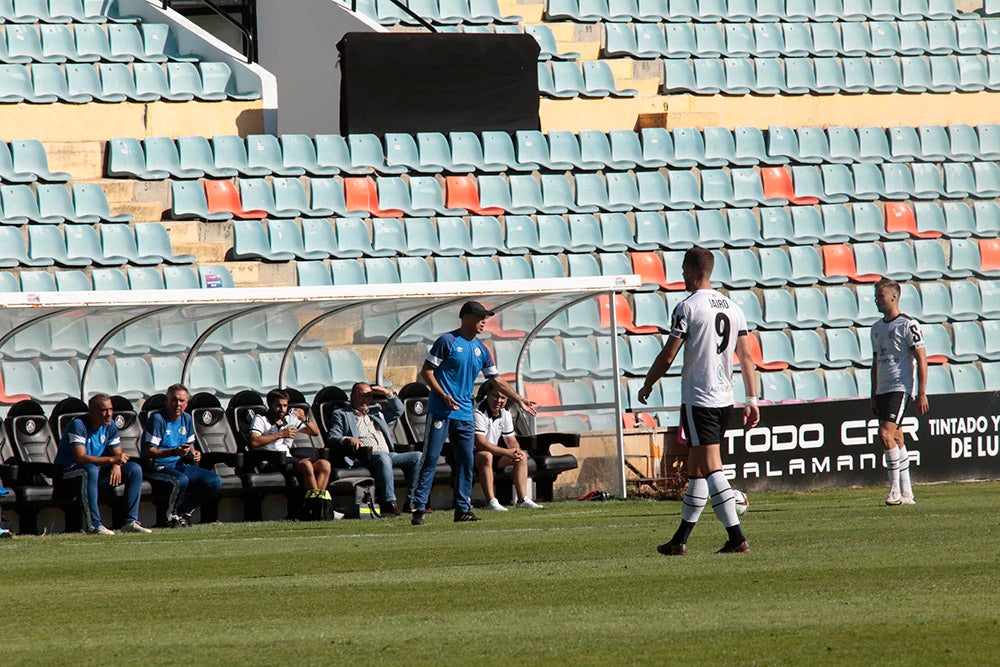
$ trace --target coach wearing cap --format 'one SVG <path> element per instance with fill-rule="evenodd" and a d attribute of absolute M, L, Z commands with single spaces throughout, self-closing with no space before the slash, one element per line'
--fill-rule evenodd
<path fill-rule="evenodd" d="M 487 378 L 495 378 L 501 389 L 530 414 L 535 414 L 532 403 L 521 396 L 500 377 L 490 351 L 477 337 L 484 330 L 486 319 L 495 313 L 476 301 L 468 301 L 460 310 L 460 327 L 439 337 L 432 346 L 420 371 L 420 377 L 430 389 L 426 433 L 413 504 L 412 525 L 424 525 L 424 513 L 434 478 L 436 464 L 446 438 L 451 441 L 455 469 L 454 502 L 454 518 L 456 522 L 477 521 L 470 502 L 473 477 L 475 432 L 472 400 L 475 381 L 480 372 Z"/>

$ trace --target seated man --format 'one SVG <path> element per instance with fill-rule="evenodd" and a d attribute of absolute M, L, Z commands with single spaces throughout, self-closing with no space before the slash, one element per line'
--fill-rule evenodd
<path fill-rule="evenodd" d="M 293 444 L 296 434 L 301 430 L 311 435 L 319 435 L 318 427 L 306 419 L 304 411 L 300 409 L 288 411 L 289 393 L 280 389 L 273 389 L 267 395 L 268 413 L 255 416 L 251 426 L 250 437 L 251 446 L 256 449 L 280 452 L 291 457 Z M 306 492 L 306 498 L 316 497 L 330 499 L 328 487 L 331 470 L 330 462 L 320 459 L 314 462 L 308 458 L 297 458 L 293 467 L 301 479 Z"/>
<path fill-rule="evenodd" d="M 512 479 L 517 498 L 516 507 L 520 509 L 539 509 L 543 507 L 527 497 L 528 456 L 520 447 L 514 432 L 513 420 L 510 411 L 505 408 L 508 398 L 497 383 L 491 379 L 484 384 L 479 395 L 486 397 L 478 403 L 474 412 L 475 446 L 475 467 L 478 472 L 481 486 L 488 501 L 487 510 L 508 511 L 495 497 L 494 486 L 494 465 L 500 470 L 513 465 Z M 501 438 L 506 447 L 499 446 Z"/>
<path fill-rule="evenodd" d="M 403 415 L 404 405 L 395 393 L 381 386 L 358 382 L 353 386 L 350 398 L 350 406 L 334 411 L 331 416 L 331 425 L 327 435 L 327 443 L 342 456 L 347 467 L 352 468 L 359 464 L 368 466 L 375 477 L 382 513 L 395 516 L 411 511 L 415 481 L 414 476 L 421 457 L 420 451 L 396 452 L 388 424 Z M 403 509 L 398 506 L 395 493 L 393 471 L 394 466 L 404 470 L 407 483 L 407 498 Z M 372 398 L 383 397 L 388 399 L 384 406 L 380 404 L 371 405 Z M 364 461 L 367 451 L 360 448 L 370 448 L 370 460 Z"/>
<path fill-rule="evenodd" d="M 167 525 L 172 528 L 191 526 L 193 511 L 215 495 L 221 487 L 221 478 L 213 471 L 197 466 L 202 454 L 194 447 L 195 434 L 191 415 L 186 412 L 189 396 L 187 388 L 181 384 L 173 384 L 167 390 L 167 403 L 165 408 L 149 416 L 145 425 L 142 441 L 143 455 L 154 460 L 152 478 L 170 483 L 174 488 L 170 501 L 170 515 Z"/>
<path fill-rule="evenodd" d="M 89 415 L 77 417 L 70 421 L 61 437 L 54 463 L 64 469 L 63 479 L 81 479 L 81 495 L 84 506 L 88 534 L 113 535 L 113 531 L 103 525 L 98 502 L 98 487 L 114 487 L 124 483 L 127 516 L 121 532 L 148 533 L 153 532 L 139 523 L 138 512 L 141 493 L 142 473 L 141 467 L 122 451 L 117 427 L 113 420 L 112 402 L 109 395 L 98 393 L 89 400 Z"/>

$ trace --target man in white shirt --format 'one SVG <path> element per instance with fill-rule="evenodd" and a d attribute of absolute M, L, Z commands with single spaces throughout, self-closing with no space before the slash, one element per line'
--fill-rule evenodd
<path fill-rule="evenodd" d="M 515 506 L 519 509 L 541 509 L 542 507 L 527 496 L 528 460 L 526 452 L 520 448 L 514 430 L 513 420 L 510 411 L 505 408 L 508 398 L 495 381 L 489 379 L 480 390 L 480 395 L 485 397 L 477 403 L 474 413 L 475 445 L 475 466 L 479 476 L 480 484 L 487 500 L 486 510 L 507 511 L 494 494 L 494 465 L 500 471 L 512 465 L 512 481 L 517 497 Z M 500 446 L 501 438 L 505 447 Z"/>
<path fill-rule="evenodd" d="M 682 372 L 681 429 L 690 443 L 688 462 L 689 484 L 683 501 L 681 524 L 670 541 L 657 547 L 660 554 L 670 556 L 685 555 L 687 540 L 708 500 L 727 531 L 728 539 L 718 553 L 746 553 L 750 550 L 737 515 L 733 493 L 722 467 L 720 444 L 725 429 L 741 426 L 750 430 L 760 419 L 757 405 L 755 365 L 746 338 L 748 334 L 746 320 L 739 306 L 712 288 L 710 280 L 714 264 L 714 255 L 707 249 L 693 248 L 686 251 L 682 264 L 686 290 L 693 293 L 674 308 L 671 330 L 666 344 L 651 366 L 638 396 L 641 403 L 645 404 L 655 385 L 665 374 L 682 346 L 686 344 Z M 734 408 L 732 377 L 734 351 L 739 358 L 742 375 L 747 392 L 742 414 Z"/>
<path fill-rule="evenodd" d="M 274 389 L 267 394 L 268 413 L 255 416 L 251 427 L 250 436 L 251 446 L 256 449 L 281 452 L 290 457 L 295 437 L 300 430 L 311 435 L 319 435 L 318 427 L 307 419 L 304 411 L 298 408 L 290 411 L 288 406 L 289 394 L 282 389 Z M 331 468 L 329 461 L 320 459 L 315 462 L 308 458 L 297 458 L 294 464 L 294 469 L 301 479 L 306 490 L 306 497 L 316 497 L 329 498 L 327 487 L 329 483 Z"/>
<path fill-rule="evenodd" d="M 901 425 L 914 394 L 915 377 L 917 390 L 915 400 L 918 413 L 922 415 L 928 411 L 929 405 L 926 393 L 927 377 L 927 359 L 924 340 L 917 321 L 899 311 L 900 285 L 891 279 L 881 279 L 875 286 L 875 303 L 884 318 L 872 324 L 871 339 L 874 358 L 871 371 L 872 409 L 879 421 L 879 436 L 885 450 L 885 461 L 890 487 L 885 503 L 891 506 L 915 503 L 909 472 L 909 455 L 905 446 Z"/>

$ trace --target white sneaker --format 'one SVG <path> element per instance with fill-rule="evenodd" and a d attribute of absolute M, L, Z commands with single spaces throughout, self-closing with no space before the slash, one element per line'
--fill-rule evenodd
<path fill-rule="evenodd" d="M 115 533 L 114 531 L 107 528 L 103 525 L 99 525 L 96 529 L 88 530 L 88 534 L 95 535 L 114 535 Z"/>
<path fill-rule="evenodd" d="M 529 498 L 525 498 L 525 499 L 517 502 L 515 506 L 519 509 L 541 509 L 544 507 L 541 505 L 536 503 Z"/>
<path fill-rule="evenodd" d="M 143 526 L 137 521 L 123 525 L 119 530 L 123 533 L 131 533 L 148 534 L 153 532 L 152 530 Z"/>
<path fill-rule="evenodd" d="M 885 504 L 889 506 L 897 506 L 902 504 L 903 500 L 900 494 L 898 493 L 890 493 L 886 499 Z"/>
<path fill-rule="evenodd" d="M 501 504 L 496 498 L 492 498 L 489 502 L 484 509 L 488 510 L 505 512 L 509 510 Z"/>
<path fill-rule="evenodd" d="M 912 505 L 917 503 L 912 495 L 908 496 L 904 494 L 901 498 L 901 504 L 907 504 Z"/>

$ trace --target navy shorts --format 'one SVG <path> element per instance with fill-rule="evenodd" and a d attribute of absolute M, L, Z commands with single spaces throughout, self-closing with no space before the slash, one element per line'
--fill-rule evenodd
<path fill-rule="evenodd" d="M 681 405 L 680 426 L 681 432 L 691 446 L 721 444 L 722 436 L 726 430 L 739 427 L 741 421 L 742 411 L 731 406 L 723 407 L 706 407 Z"/>
<path fill-rule="evenodd" d="M 911 403 L 911 397 L 905 392 L 888 392 L 890 393 L 880 394 L 875 397 L 875 409 L 876 415 L 880 422 L 890 422 L 900 426 Z"/>

